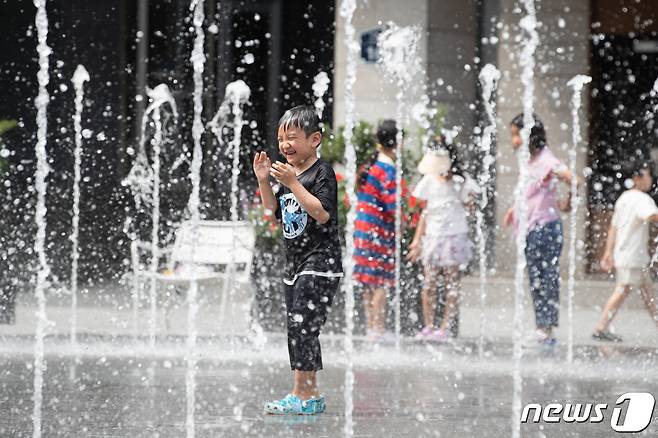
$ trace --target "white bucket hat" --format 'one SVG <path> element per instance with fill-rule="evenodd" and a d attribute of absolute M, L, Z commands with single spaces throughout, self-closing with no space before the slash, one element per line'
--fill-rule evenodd
<path fill-rule="evenodd" d="M 421 160 L 418 166 L 419 173 L 423 175 L 444 175 L 448 174 L 452 166 L 452 163 L 448 151 L 444 149 L 440 149 L 432 151 L 428 151 Z"/>

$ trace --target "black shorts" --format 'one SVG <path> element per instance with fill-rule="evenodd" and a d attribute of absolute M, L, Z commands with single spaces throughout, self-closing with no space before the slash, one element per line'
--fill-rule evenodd
<path fill-rule="evenodd" d="M 322 361 L 320 343 L 318 338 L 321 329 L 325 322 L 341 278 L 312 275 L 302 275 L 297 278 L 293 285 L 285 285 L 287 321 L 288 347 L 291 369 L 305 371 L 322 370 Z"/>

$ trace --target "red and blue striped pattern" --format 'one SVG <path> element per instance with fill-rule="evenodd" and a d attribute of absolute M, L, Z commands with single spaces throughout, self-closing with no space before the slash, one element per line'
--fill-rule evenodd
<path fill-rule="evenodd" d="M 365 181 L 361 186 L 357 194 L 357 209 L 355 225 L 354 243 L 355 247 L 354 256 L 355 265 L 354 272 L 354 279 L 362 284 L 375 287 L 393 286 L 395 277 L 394 271 L 395 255 L 395 213 L 396 191 L 395 176 L 396 170 L 394 165 L 377 160 L 370 168 Z"/>

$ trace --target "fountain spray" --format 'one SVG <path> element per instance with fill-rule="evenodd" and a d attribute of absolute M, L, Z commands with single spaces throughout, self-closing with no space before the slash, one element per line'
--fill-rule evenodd
<path fill-rule="evenodd" d="M 592 79 L 590 76 L 582 75 L 576 75 L 567 84 L 573 91 L 571 106 L 572 122 L 572 140 L 573 144 L 569 151 L 569 166 L 572 177 L 570 192 L 572 204 L 570 214 L 570 225 L 569 248 L 568 259 L 569 263 L 568 276 L 568 317 L 567 363 L 573 363 L 573 304 L 575 293 L 576 246 L 577 228 L 577 216 L 580 199 L 578 191 L 578 183 L 576 175 L 577 157 L 577 150 L 582 140 L 580 124 L 579 112 L 581 105 L 581 93 L 584 85 L 590 83 Z"/>
<path fill-rule="evenodd" d="M 330 84 L 330 80 L 326 72 L 320 71 L 314 78 L 314 82 L 312 86 L 313 93 L 316 99 L 314 102 L 316 113 L 319 119 L 322 120 L 323 115 L 325 107 L 324 96 L 328 89 Z M 317 157 L 320 158 L 321 156 L 321 149 L 322 145 L 320 144 L 316 150 Z"/>
<path fill-rule="evenodd" d="M 521 0 L 527 14 L 520 20 L 520 25 L 523 35 L 523 44 L 520 58 L 521 74 L 521 81 L 523 85 L 523 128 L 521 132 L 522 144 L 517 154 L 519 170 L 519 178 L 515 192 L 515 212 L 518 222 L 516 241 L 517 254 L 517 263 L 515 275 L 514 324 L 513 361 L 514 365 L 513 372 L 512 433 L 513 438 L 520 438 L 520 425 L 522 386 L 521 364 L 522 356 L 523 306 L 525 291 L 523 284 L 526 265 L 525 251 L 526 247 L 527 217 L 527 210 L 525 200 L 528 182 L 529 142 L 531 131 L 534 126 L 534 81 L 535 53 L 539 40 L 535 4 L 534 0 Z"/>
<path fill-rule="evenodd" d="M 49 81 L 49 56 L 52 52 L 47 44 L 48 20 L 46 9 L 46 0 L 34 0 L 34 4 L 37 9 L 35 20 L 38 39 L 37 51 L 39 56 L 39 70 L 37 74 L 39 89 L 35 102 L 37 110 L 37 141 L 35 149 L 37 161 L 37 167 L 35 175 L 35 187 L 37 194 L 37 200 L 35 212 L 35 220 L 37 227 L 34 248 L 39 260 L 39 268 L 37 275 L 35 293 L 37 301 L 34 361 L 33 416 L 33 438 L 41 438 L 41 411 L 43 399 L 43 375 L 45 366 L 44 359 L 44 337 L 48 322 L 47 318 L 45 290 L 48 284 L 48 279 L 50 268 L 47 261 L 45 248 L 46 228 L 46 215 L 47 211 L 46 202 L 47 184 L 46 179 L 50 170 L 46 148 L 47 140 L 47 106 L 50 98 L 47 89 Z"/>
<path fill-rule="evenodd" d="M 353 334 L 354 328 L 354 312 L 355 306 L 353 277 L 354 265 L 354 224 L 356 217 L 356 209 L 357 202 L 355 190 L 356 176 L 356 154 L 353 139 L 353 133 L 355 122 L 355 108 L 354 85 L 356 81 L 356 74 L 359 45 L 355 38 L 355 29 L 352 22 L 357 5 L 356 0 L 342 0 L 340 8 L 340 14 L 345 21 L 345 33 L 344 42 L 347 52 L 345 91 L 344 99 L 345 103 L 345 127 L 344 131 L 346 166 L 346 193 L 348 197 L 350 207 L 347 214 L 345 237 L 346 247 L 346 253 L 343 260 L 345 281 L 344 281 L 345 305 L 345 334 L 344 338 L 346 363 L 345 370 L 344 398 L 345 402 L 345 425 L 344 430 L 346 438 L 352 438 L 354 434 L 353 416 L 354 360 Z"/>
<path fill-rule="evenodd" d="M 238 181 L 240 173 L 240 154 L 242 129 L 245 124 L 243 117 L 244 112 L 243 108 L 249 101 L 251 90 L 243 80 L 237 80 L 227 84 L 223 100 L 216 114 L 208 125 L 217 139 L 220 145 L 224 144 L 222 135 L 223 129 L 228 123 L 228 115 L 233 113 L 233 136 L 229 144 L 232 158 L 230 203 L 230 220 L 235 225 L 239 219 L 238 210 Z M 220 311 L 220 320 L 224 321 L 227 302 L 233 293 L 235 266 L 233 259 L 227 266 L 228 277 L 224 282 Z M 237 245 L 235 228 L 232 234 L 232 254 L 236 252 Z"/>
<path fill-rule="evenodd" d="M 153 118 L 155 129 L 151 143 L 152 149 L 152 165 L 151 169 L 152 179 L 152 215 L 150 277 L 150 306 L 149 329 L 149 344 L 151 348 L 155 348 L 157 313 L 157 284 L 156 277 L 159 261 L 159 235 L 160 213 L 160 187 L 161 153 L 163 138 L 163 130 L 161 118 L 163 104 L 169 104 L 176 119 L 178 115 L 175 100 L 166 84 L 160 84 L 153 89 L 148 89 L 147 94 L 151 102 L 144 112 L 142 126 L 146 125 L 149 114 Z M 145 141 L 143 129 L 141 142 L 143 145 Z"/>
<path fill-rule="evenodd" d="M 396 202 L 395 225 L 395 289 L 394 304 L 395 326 L 395 350 L 400 351 L 401 313 L 401 265 L 402 215 L 402 155 L 403 127 L 406 123 L 404 99 L 415 76 L 420 68 L 418 60 L 418 44 L 421 32 L 417 26 L 400 27 L 393 23 L 388 23 L 388 29 L 380 34 L 378 38 L 378 43 L 380 50 L 380 62 L 386 76 L 394 82 L 398 88 L 396 95 L 397 105 L 397 121 L 396 176 Z"/>
<path fill-rule="evenodd" d="M 77 304 L 78 282 L 79 242 L 80 193 L 82 150 L 82 133 L 81 118 L 83 109 L 84 89 L 84 82 L 88 82 L 90 78 L 88 73 L 84 66 L 78 65 L 74 73 L 72 80 L 75 90 L 75 114 L 73 118 L 75 135 L 74 164 L 73 208 L 72 233 L 70 237 L 72 244 L 71 269 L 71 324 L 70 341 L 74 349 L 76 349 L 77 335 Z"/>
<path fill-rule="evenodd" d="M 482 188 L 479 208 L 476 213 L 479 261 L 481 319 L 480 324 L 480 335 L 478 345 L 479 356 L 483 359 L 484 351 L 484 339 L 486 320 L 485 309 L 487 291 L 486 287 L 487 277 L 487 257 L 486 253 L 487 245 L 485 217 L 489 201 L 489 193 L 488 188 L 491 181 L 491 167 L 495 161 L 492 148 L 496 133 L 495 108 L 494 94 L 501 75 L 499 70 L 491 64 L 486 64 L 481 71 L 479 77 L 482 89 L 482 97 L 487 117 L 488 125 L 484 128 L 480 143 L 481 149 L 484 154 L 482 161 L 482 171 L 479 176 L 479 183 Z"/>
<path fill-rule="evenodd" d="M 202 156 L 201 138 L 204 130 L 202 119 L 203 103 L 203 75 L 205 63 L 204 43 L 205 37 L 203 28 L 205 0 L 191 0 L 190 9 L 193 13 L 193 22 L 195 33 L 194 44 L 190 60 L 193 66 L 194 91 L 193 95 L 194 109 L 194 118 L 192 132 L 194 142 L 193 155 L 190 172 L 192 187 L 188 205 L 191 216 L 192 234 L 192 261 L 198 242 L 198 230 L 200 218 L 200 192 Z M 197 295 L 198 291 L 198 282 L 196 278 L 196 266 L 192 262 L 191 271 L 192 277 L 187 297 L 188 311 L 187 332 L 186 367 L 186 434 L 187 438 L 195 438 L 195 418 L 196 368 L 196 346 L 197 336 L 196 319 L 198 311 Z"/>

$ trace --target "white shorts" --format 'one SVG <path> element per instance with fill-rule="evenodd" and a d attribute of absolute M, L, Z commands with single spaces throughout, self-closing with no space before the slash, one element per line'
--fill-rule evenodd
<path fill-rule="evenodd" d="M 653 284 L 653 282 L 648 268 L 628 268 L 620 267 L 616 269 L 616 281 L 617 285 L 636 286 L 649 286 Z"/>

